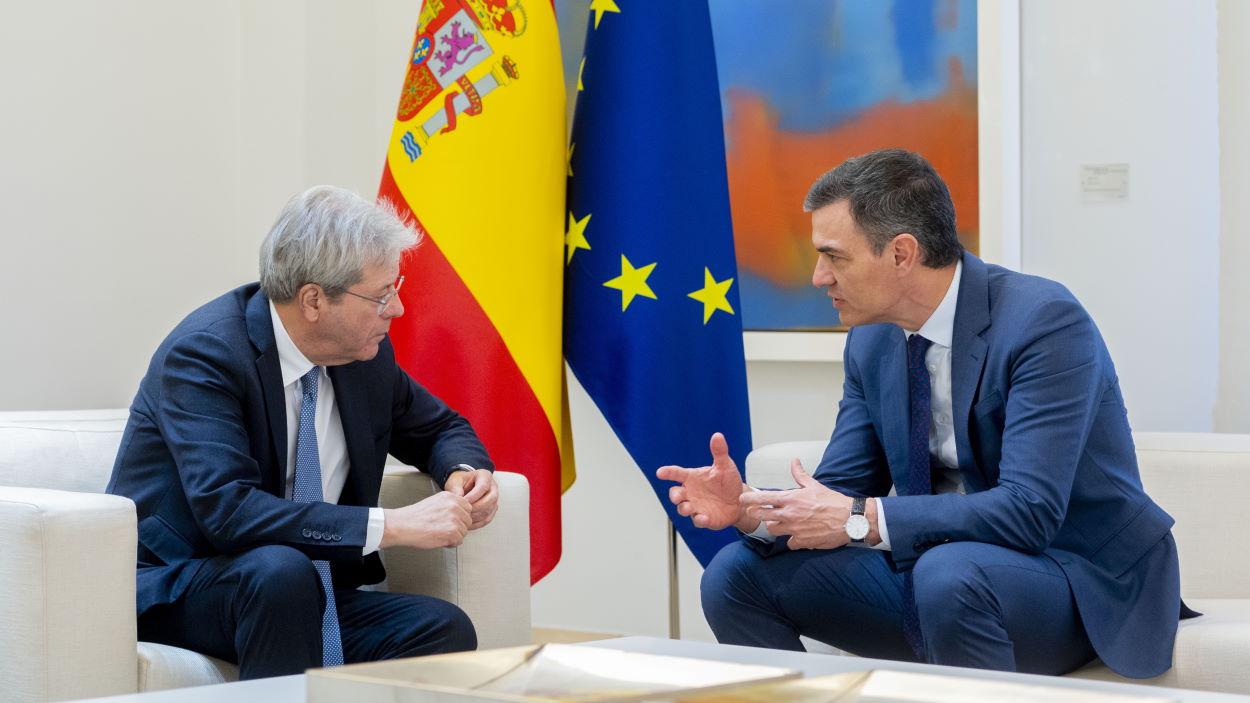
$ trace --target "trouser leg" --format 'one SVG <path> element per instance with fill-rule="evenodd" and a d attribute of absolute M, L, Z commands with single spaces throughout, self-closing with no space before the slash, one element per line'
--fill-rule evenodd
<path fill-rule="evenodd" d="M 291 547 L 266 546 L 236 555 L 225 555 L 205 560 L 183 594 L 175 602 L 152 607 L 138 617 L 138 639 L 190 649 L 239 665 L 242 680 L 301 673 L 308 668 L 321 666 L 321 618 L 324 596 L 318 575 L 309 558 Z"/>
<path fill-rule="evenodd" d="M 862 656 L 900 660 L 915 660 L 902 632 L 902 575 L 893 572 L 884 553 L 866 548 L 847 547 L 834 550 L 798 550 L 764 558 L 739 541 L 724 547 L 705 571 L 701 587 L 704 613 L 719 642 L 801 651 L 800 634 Z"/>
<path fill-rule="evenodd" d="M 1054 561 L 1043 555 L 1032 555 L 989 544 L 968 542 L 944 544 L 925 552 L 915 564 L 914 575 L 917 609 L 930 663 L 1033 673 L 1060 674 L 1075 670 L 1096 656 L 1082 625 L 1066 576 Z"/>
<path fill-rule="evenodd" d="M 182 595 L 176 602 L 152 607 L 139 617 L 139 639 L 186 648 L 239 665 L 241 680 L 293 674 L 322 666 L 321 624 L 325 600 L 320 579 L 310 559 L 295 548 L 268 546 L 238 554 L 207 559 Z M 335 590 L 345 661 L 351 663 L 476 649 L 476 631 L 466 615 L 453 604 L 427 596 L 347 590 Z"/>
<path fill-rule="evenodd" d="M 476 649 L 477 641 L 474 626 L 464 612 L 451 603 L 430 596 L 352 590 L 347 591 L 335 590 L 345 659 L 346 664 L 469 650 Z"/>

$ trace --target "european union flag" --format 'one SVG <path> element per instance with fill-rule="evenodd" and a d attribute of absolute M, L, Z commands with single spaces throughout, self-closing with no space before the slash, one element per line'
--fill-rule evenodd
<path fill-rule="evenodd" d="M 711 462 L 707 441 L 714 431 L 724 432 L 733 458 L 741 468 L 751 445 L 739 297 L 726 172 L 723 131 L 709 12 L 705 2 L 689 0 L 670 2 L 593 0 L 571 139 L 568 229 L 566 234 L 565 353 L 571 368 L 643 472 L 692 552 L 704 566 L 733 536 L 731 529 L 715 532 L 694 527 L 689 518 L 679 516 L 667 497 L 671 484 L 653 476 L 660 465 L 704 466 Z"/>

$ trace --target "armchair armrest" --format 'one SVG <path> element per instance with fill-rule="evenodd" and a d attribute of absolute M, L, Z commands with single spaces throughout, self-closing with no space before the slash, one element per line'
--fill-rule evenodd
<path fill-rule="evenodd" d="M 383 550 L 382 557 L 387 570 L 387 590 L 433 596 L 456 604 L 466 612 L 474 623 L 481 649 L 527 644 L 532 640 L 529 569 L 530 539 L 528 481 L 520 474 L 497 471 L 495 477 L 500 489 L 499 510 L 491 524 L 470 533 L 459 548 L 424 550 L 396 547 Z M 440 489 L 429 476 L 407 467 L 388 467 L 382 483 L 380 503 L 383 508 L 395 508 L 414 503 L 432 495 Z"/>
<path fill-rule="evenodd" d="M 0 677 L 7 695 L 16 700 L 57 700 L 134 693 L 137 685 L 135 565 L 137 537 L 134 503 L 124 497 L 46 489 L 0 486 L 0 535 L 4 535 L 4 559 L 0 559 L 0 633 Z"/>

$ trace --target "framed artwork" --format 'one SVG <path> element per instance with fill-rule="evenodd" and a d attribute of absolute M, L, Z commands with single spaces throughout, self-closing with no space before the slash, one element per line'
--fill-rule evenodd
<path fill-rule="evenodd" d="M 802 200 L 814 179 L 846 158 L 877 149 L 898 147 L 921 153 L 933 164 L 952 190 L 961 242 L 973 253 L 979 252 L 977 54 L 977 0 L 714 0 L 710 2 L 725 130 L 726 154 L 744 328 L 750 330 L 829 330 L 838 328 L 837 312 L 809 282 L 816 257 L 810 242 L 810 215 L 802 211 Z"/>

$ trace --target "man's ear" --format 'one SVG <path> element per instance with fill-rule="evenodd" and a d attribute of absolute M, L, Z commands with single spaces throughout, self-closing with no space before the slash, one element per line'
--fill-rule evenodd
<path fill-rule="evenodd" d="M 920 247 L 917 239 L 911 233 L 900 233 L 893 238 L 888 247 L 888 251 L 892 256 L 894 267 L 898 275 L 905 275 L 920 264 Z"/>
<path fill-rule="evenodd" d="M 325 307 L 328 303 L 328 299 L 324 290 L 320 285 L 313 283 L 306 283 L 298 290 L 295 301 L 300 315 L 308 322 L 314 322 L 318 321 Z"/>

